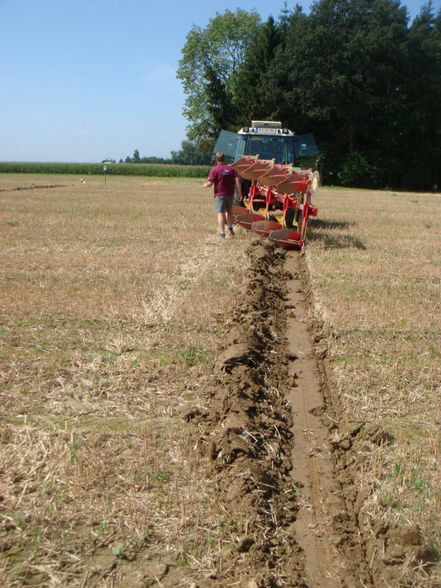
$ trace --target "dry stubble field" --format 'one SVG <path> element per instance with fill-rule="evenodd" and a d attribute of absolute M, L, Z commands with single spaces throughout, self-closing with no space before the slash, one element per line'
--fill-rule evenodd
<path fill-rule="evenodd" d="M 382 534 L 381 522 L 415 526 L 427 547 L 426 559 L 438 562 L 431 571 L 434 576 L 426 578 L 424 570 L 415 585 L 440 586 L 441 518 L 441 195 L 433 194 L 338 190 L 323 190 L 318 200 L 320 210 L 306 253 L 314 301 L 313 315 L 324 321 L 326 346 L 339 396 L 340 419 L 355 430 L 361 425 L 377 428 L 379 442 L 377 449 L 367 455 L 359 445 L 349 455 L 345 465 L 354 471 L 354 484 L 363 488 L 359 519 L 366 533 Z M 394 563 L 392 554 L 386 554 L 390 562 Z"/>
<path fill-rule="evenodd" d="M 1 543 L 0 575 L 8 585 L 139 585 L 138 562 L 142 559 L 145 580 L 160 578 L 165 566 L 176 566 L 178 578 L 191 579 L 194 568 L 211 571 L 210 553 L 223 530 L 221 520 L 210 520 L 210 486 L 202 461 L 196 458 L 194 427 L 184 422 L 181 413 L 197 402 L 201 374 L 208 370 L 225 327 L 221 319 L 230 304 L 232 289 L 240 282 L 244 243 L 237 241 L 218 243 L 209 195 L 200 181 L 111 178 L 105 186 L 101 178 L 73 181 L 71 177 L 5 176 L 1 180 L 1 404 Z M 61 187 L 39 188 L 32 186 L 57 184 Z"/>
<path fill-rule="evenodd" d="M 216 573 L 220 553 L 234 542 L 233 531 L 214 507 L 217 490 L 211 480 L 208 456 L 200 452 L 198 427 L 181 417 L 199 402 L 209 378 L 217 348 L 231 326 L 229 310 L 245 277 L 244 252 L 252 237 L 243 233 L 221 243 L 216 239 L 210 198 L 199 180 L 127 178 L 89 178 L 83 184 L 78 177 L 5 175 L 0 180 L 0 231 L 2 251 L 0 294 L 0 386 L 1 409 L 0 452 L 0 573 L 7 586 L 122 586 L 161 585 L 187 585 Z M 323 189 L 317 199 L 319 218 L 312 223 L 306 256 L 312 289 L 311 317 L 323 322 L 320 344 L 326 351 L 335 380 L 342 427 L 378 426 L 383 441 L 374 452 L 348 452 L 348 465 L 367 492 L 358 506 L 363 533 L 377 533 L 379 521 L 418 525 L 433 560 L 440 551 L 440 442 L 441 245 L 440 196 L 432 195 Z"/>

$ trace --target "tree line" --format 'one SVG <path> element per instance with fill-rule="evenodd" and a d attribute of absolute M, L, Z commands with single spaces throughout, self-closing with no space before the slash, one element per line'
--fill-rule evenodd
<path fill-rule="evenodd" d="M 270 17 L 264 23 L 256 11 L 235 10 L 216 14 L 205 28 L 193 26 L 187 35 L 178 69 L 186 97 L 184 113 L 189 122 L 187 142 L 202 153 L 209 153 L 220 129 L 235 131 L 255 120 L 278 120 L 299 134 L 313 132 L 321 154 L 321 165 L 326 183 L 358 187 L 424 190 L 440 189 L 441 185 L 441 11 L 435 14 L 430 1 L 411 22 L 406 8 L 397 0 L 317 0 L 307 15 L 298 5 L 292 10 L 285 5 L 277 19 Z"/>
<path fill-rule="evenodd" d="M 195 142 L 186 139 L 181 142 L 181 148 L 176 151 L 171 151 L 169 158 L 165 158 L 156 156 L 145 156 L 141 157 L 138 149 L 135 149 L 132 157 L 128 156 L 124 159 L 120 159 L 118 163 L 134 163 L 157 164 L 191 165 L 209 165 L 212 161 L 212 150 L 206 151 L 199 149 Z"/>

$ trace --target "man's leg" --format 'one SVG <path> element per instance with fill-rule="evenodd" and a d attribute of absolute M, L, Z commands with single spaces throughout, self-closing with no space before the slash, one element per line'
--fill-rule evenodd
<path fill-rule="evenodd" d="M 225 234 L 225 213 L 223 212 L 218 212 L 217 217 L 218 215 L 218 223 L 219 233 L 221 234 Z"/>
<path fill-rule="evenodd" d="M 231 210 L 226 212 L 226 223 L 228 227 L 228 231 L 230 235 L 234 235 L 233 222 L 233 215 Z"/>
<path fill-rule="evenodd" d="M 230 235 L 234 235 L 232 207 L 233 207 L 234 195 L 231 195 L 228 202 L 226 209 L 226 221 Z"/>

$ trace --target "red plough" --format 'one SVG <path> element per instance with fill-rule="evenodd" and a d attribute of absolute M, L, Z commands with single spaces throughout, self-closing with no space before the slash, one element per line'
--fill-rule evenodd
<path fill-rule="evenodd" d="M 310 169 L 306 170 L 296 169 L 292 165 L 280 164 L 275 164 L 273 160 L 261 160 L 256 156 L 247 155 L 232 164 L 242 178 L 251 181 L 251 186 L 247 196 L 244 201 L 245 207 L 235 206 L 233 210 L 234 222 L 247 229 L 254 231 L 263 237 L 267 237 L 279 246 L 286 248 L 302 248 L 305 240 L 306 231 L 309 217 L 317 215 L 317 208 L 311 204 L 312 195 L 318 187 L 319 181 L 318 173 Z"/>

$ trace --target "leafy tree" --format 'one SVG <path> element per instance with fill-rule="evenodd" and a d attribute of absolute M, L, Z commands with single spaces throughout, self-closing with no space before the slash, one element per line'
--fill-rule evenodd
<path fill-rule="evenodd" d="M 229 120 L 233 112 L 234 97 L 236 93 L 235 76 L 243 61 L 247 48 L 254 40 L 260 21 L 259 15 L 254 11 L 249 12 L 239 9 L 234 12 L 227 10 L 222 14 L 217 13 L 209 22 L 205 30 L 195 25 L 188 33 L 177 72 L 177 77 L 182 80 L 184 91 L 187 96 L 183 113 L 189 121 L 188 138 L 196 142 L 202 149 L 210 144 L 225 122 L 228 129 L 234 127 L 235 120 Z"/>
<path fill-rule="evenodd" d="M 166 159 L 161 157 L 154 156 L 140 157 L 139 150 L 135 148 L 134 153 L 132 158 L 127 156 L 124 161 L 126 163 L 158 163 L 156 164 L 170 163 L 170 159 Z M 120 164 L 124 160 L 120 159 Z"/>
<path fill-rule="evenodd" d="M 141 163 L 150 164 L 159 164 L 170 163 L 170 159 L 168 159 L 156 156 L 146 156 L 141 158 L 139 162 Z"/>
<path fill-rule="evenodd" d="M 211 152 L 204 152 L 199 149 L 194 142 L 188 140 L 184 140 L 181 144 L 181 149 L 178 151 L 171 151 L 171 162 L 175 164 L 190 164 L 194 165 L 203 164 L 207 164 L 211 163 L 212 156 Z"/>

